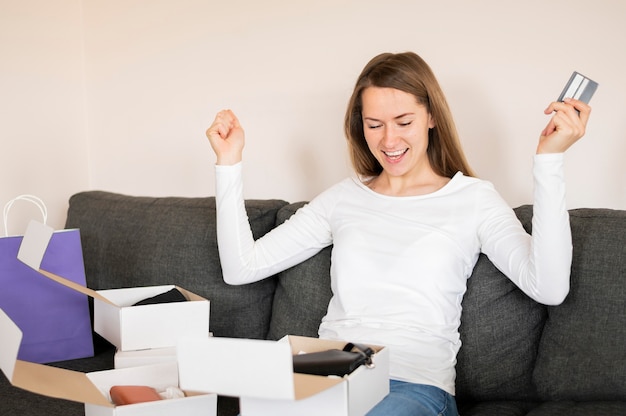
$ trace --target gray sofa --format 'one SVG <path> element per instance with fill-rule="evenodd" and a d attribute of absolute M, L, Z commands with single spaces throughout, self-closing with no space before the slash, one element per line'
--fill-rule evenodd
<path fill-rule="evenodd" d="M 458 357 L 457 399 L 461 416 L 626 415 L 626 211 L 595 208 L 570 210 L 574 247 L 570 294 L 561 306 L 547 307 L 530 300 L 496 269 L 486 257 L 481 256 L 469 281 L 463 304 L 461 332 L 463 344 Z M 330 247 L 301 264 L 267 280 L 246 286 L 228 286 L 222 281 L 215 234 L 215 202 L 213 198 L 147 198 L 92 191 L 71 196 L 66 228 L 80 228 L 88 285 L 95 289 L 170 284 L 174 283 L 211 300 L 211 329 L 215 336 L 277 339 L 286 334 L 315 336 L 330 297 L 329 278 Z M 0 415 L 83 415 L 83 404 L 42 397 L 11 387 L 4 377 L 0 375 Z M 246 205 L 255 237 L 261 236 L 293 214 L 303 203 L 290 204 L 279 200 L 248 200 Z M 113 368 L 113 348 L 95 334 L 96 357 L 53 364 L 85 372 Z M 218 407 L 220 416 L 237 414 L 237 398 L 220 397 Z M 525 227 L 530 227 L 532 206 L 522 206 L 515 210 Z"/>

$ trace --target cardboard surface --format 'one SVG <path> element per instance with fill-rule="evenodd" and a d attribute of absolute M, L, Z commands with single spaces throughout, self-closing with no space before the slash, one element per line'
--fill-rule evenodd
<path fill-rule="evenodd" d="M 112 405 L 87 378 L 85 374 L 69 370 L 17 360 L 17 352 L 22 339 L 22 333 L 4 311 L 0 309 L 0 329 L 2 336 L 2 343 L 0 343 L 0 362 L 2 366 L 2 370 L 13 385 L 29 391 L 51 397 L 60 398 L 83 403 L 88 402 L 99 405 Z"/>
<path fill-rule="evenodd" d="M 101 393 L 99 389 L 90 382 L 85 373 L 48 366 L 41 364 L 32 363 L 18 360 L 16 363 L 16 371 L 12 380 L 12 384 L 17 387 L 39 394 L 55 398 L 59 398 L 82 403 L 90 403 L 101 406 L 112 407 L 112 403 Z"/>

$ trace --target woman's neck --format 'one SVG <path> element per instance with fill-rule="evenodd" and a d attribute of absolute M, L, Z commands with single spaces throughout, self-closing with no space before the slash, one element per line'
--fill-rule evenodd
<path fill-rule="evenodd" d="M 415 196 L 426 195 L 437 191 L 446 185 L 450 180 L 450 178 L 438 175 L 431 169 L 429 169 L 417 175 L 392 176 L 383 171 L 380 175 L 369 180 L 366 184 L 372 191 L 389 196 Z"/>

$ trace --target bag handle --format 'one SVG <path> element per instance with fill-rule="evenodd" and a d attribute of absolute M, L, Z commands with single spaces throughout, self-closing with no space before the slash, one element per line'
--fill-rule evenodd
<path fill-rule="evenodd" d="M 47 222 L 47 208 L 43 201 L 39 198 L 33 195 L 23 194 L 25 195 L 20 195 L 11 200 L 4 206 L 3 215 L 5 234 L 6 238 L 9 235 L 8 230 L 8 215 L 11 208 L 16 201 L 21 200 L 27 201 L 32 203 L 36 205 L 39 209 L 42 215 L 44 224 L 48 223 Z"/>
<path fill-rule="evenodd" d="M 374 368 L 375 364 L 372 359 L 374 352 L 371 348 L 362 344 L 352 343 L 348 343 L 344 346 L 343 351 L 353 351 L 355 350 L 365 358 L 365 362 L 364 365 L 368 368 Z"/>

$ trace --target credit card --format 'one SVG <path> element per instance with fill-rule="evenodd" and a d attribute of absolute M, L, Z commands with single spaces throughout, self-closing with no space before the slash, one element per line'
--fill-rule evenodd
<path fill-rule="evenodd" d="M 583 75 L 575 71 L 574 71 L 562 92 L 561 93 L 557 101 L 562 101 L 566 98 L 575 98 L 588 104 L 593 95 L 598 87 L 598 83 Z"/>

